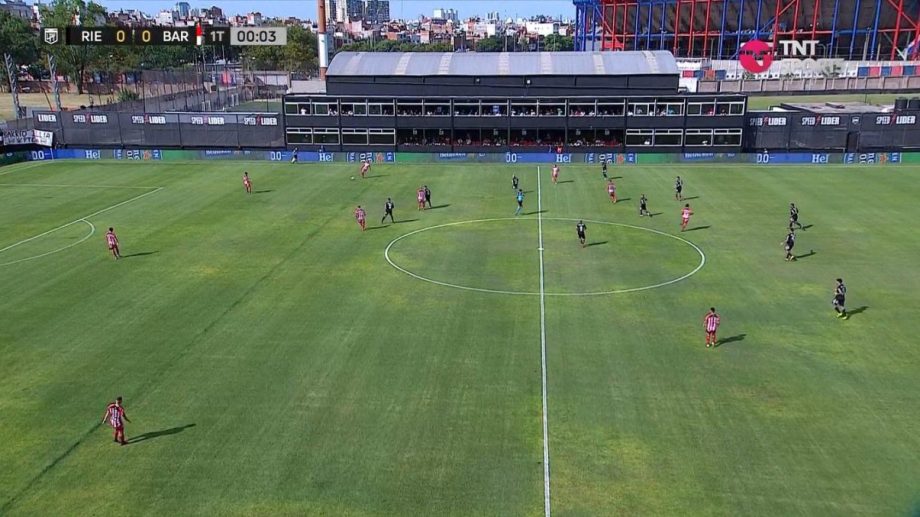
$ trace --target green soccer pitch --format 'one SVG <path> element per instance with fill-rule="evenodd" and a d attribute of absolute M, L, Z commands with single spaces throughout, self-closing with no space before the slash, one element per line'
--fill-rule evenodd
<path fill-rule="evenodd" d="M 918 313 L 920 238 L 919 167 L 612 166 L 621 202 L 611 205 L 598 166 L 563 165 L 559 184 L 552 185 L 548 166 L 529 166 L 453 165 L 376 165 L 363 181 L 354 165 L 68 162 L 0 168 L 0 515 L 543 515 L 547 481 L 553 515 L 911 515 L 920 510 L 920 321 Z M 117 394 L 125 397 L 129 446 L 119 447 L 101 421 L 105 407 Z M 782 246 L 791 201 L 802 209 L 796 262 L 785 262 Z M 723 317 L 718 348 L 705 348 L 702 318 L 711 305 Z M 695 216 L 682 234 L 672 181 L 679 173 Z M 837 276 L 847 283 L 849 320 L 836 319 L 830 301 Z M 125 258 L 115 262 L 106 249 L 103 233 L 114 226 Z M 512 173 L 527 193 L 522 216 L 514 216 Z M 429 184 L 434 209 L 417 211 L 414 189 Z M 395 199 L 397 224 L 379 224 L 386 197 Z M 351 214 L 358 203 L 368 209 L 368 230 L 362 233 Z M 587 221 L 587 247 L 582 248 L 574 232 L 577 218 Z M 655 217 L 638 217 L 637 202 L 643 192 Z M 549 467 L 544 469 L 544 365 Z M 240 177 L 248 169 L 255 193 L 245 195 Z"/>

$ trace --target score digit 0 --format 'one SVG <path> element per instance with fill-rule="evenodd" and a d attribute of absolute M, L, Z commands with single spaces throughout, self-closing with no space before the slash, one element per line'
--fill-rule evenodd
<path fill-rule="evenodd" d="M 118 29 L 115 33 L 115 38 L 116 42 L 120 44 L 125 42 L 127 38 L 127 33 L 126 31 L 122 29 Z"/>
<path fill-rule="evenodd" d="M 152 38 L 152 34 L 150 30 L 146 29 L 142 30 L 141 30 L 140 34 L 141 40 L 144 43 L 150 43 L 150 42 Z"/>

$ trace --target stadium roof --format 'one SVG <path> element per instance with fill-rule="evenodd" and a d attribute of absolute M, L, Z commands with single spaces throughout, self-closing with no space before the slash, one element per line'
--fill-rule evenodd
<path fill-rule="evenodd" d="M 366 52 L 343 52 L 335 55 L 326 73 L 330 76 L 500 76 L 599 76 L 622 75 L 674 75 L 679 73 L 675 59 L 669 51 L 610 51 L 604 52 L 575 52 L 481 53 L 472 52 L 454 53 L 435 53 L 413 52 L 402 53 Z"/>

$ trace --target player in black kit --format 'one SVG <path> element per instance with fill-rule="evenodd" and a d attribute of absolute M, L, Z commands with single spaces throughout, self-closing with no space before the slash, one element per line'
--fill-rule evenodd
<path fill-rule="evenodd" d="M 849 319 L 845 307 L 845 298 L 847 289 L 840 277 L 836 279 L 837 284 L 835 287 L 834 293 L 833 306 L 838 318 Z"/>
<path fill-rule="evenodd" d="M 576 226 L 577 234 L 582 247 L 586 247 L 586 225 L 580 219 Z"/>
<path fill-rule="evenodd" d="M 785 261 L 795 261 L 796 259 L 792 252 L 793 248 L 795 244 L 795 240 L 796 236 L 792 229 L 787 235 L 783 242 L 786 253 Z"/>
<path fill-rule="evenodd" d="M 675 199 L 680 201 L 683 200 L 682 196 L 683 184 L 682 180 L 678 175 L 675 182 Z"/>
<path fill-rule="evenodd" d="M 390 197 L 385 204 L 385 213 L 381 221 L 382 224 L 385 220 L 388 215 L 392 223 L 396 223 L 393 214 L 393 209 L 395 208 L 395 204 L 392 201 Z"/>
<path fill-rule="evenodd" d="M 602 175 L 605 181 L 606 180 L 608 179 L 608 161 L 604 158 L 601 163 L 602 165 Z"/>
<path fill-rule="evenodd" d="M 515 175 L 513 175 L 512 180 L 513 189 L 516 190 L 518 190 L 519 186 L 519 180 L 517 176 Z"/>
<path fill-rule="evenodd" d="M 647 216 L 651 217 L 651 213 L 647 210 L 647 200 L 646 195 L 642 194 L 639 201 L 640 206 L 639 209 L 639 215 L 642 216 L 649 215 Z"/>
<path fill-rule="evenodd" d="M 431 192 L 428 186 L 426 185 L 425 185 L 423 186 L 424 190 L 425 201 L 427 204 L 428 208 L 432 208 L 431 199 Z"/>
<path fill-rule="evenodd" d="M 789 214 L 790 214 L 789 225 L 789 230 L 793 231 L 796 226 L 800 229 L 804 229 L 803 225 L 798 222 L 799 213 L 798 209 L 794 203 L 790 203 Z"/>

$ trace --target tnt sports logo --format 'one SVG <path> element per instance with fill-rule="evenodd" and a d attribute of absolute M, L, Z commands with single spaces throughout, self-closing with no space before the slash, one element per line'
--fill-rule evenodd
<path fill-rule="evenodd" d="M 776 54 L 771 44 L 760 40 L 750 40 L 741 47 L 739 54 L 739 61 L 742 67 L 750 73 L 757 74 L 768 71 L 775 60 Z M 783 40 L 777 42 L 781 50 L 780 57 L 792 57 L 809 58 L 815 56 L 819 41 L 813 40 L 798 41 L 794 40 Z"/>

